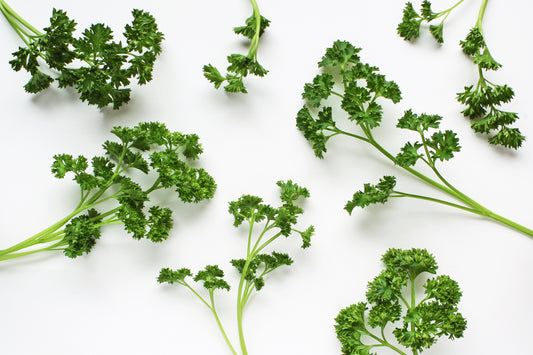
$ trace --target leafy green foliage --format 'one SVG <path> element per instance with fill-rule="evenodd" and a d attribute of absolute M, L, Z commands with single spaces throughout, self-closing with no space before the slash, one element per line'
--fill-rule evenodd
<path fill-rule="evenodd" d="M 20 16 L 2 5 L 0 9 L 26 44 L 13 53 L 14 59 L 9 62 L 15 71 L 25 70 L 31 74 L 31 78 L 24 87 L 27 92 L 38 93 L 48 88 L 56 80 L 60 88 L 72 87 L 76 89 L 81 100 L 101 108 L 111 105 L 116 110 L 131 99 L 130 83 L 135 79 L 138 85 L 142 85 L 152 80 L 152 74 L 155 60 L 160 53 L 163 34 L 159 32 L 154 17 L 147 12 L 135 9 L 132 11 L 133 19 L 132 23 L 127 25 L 123 34 L 127 43 L 114 42 L 113 30 L 100 22 L 84 30 L 77 39 L 74 35 L 77 23 L 69 18 L 65 11 L 53 9 L 50 24 L 42 33 L 20 21 Z"/>
<path fill-rule="evenodd" d="M 420 29 L 423 22 L 431 23 L 434 20 L 443 17 L 445 18 L 437 25 L 430 23 L 429 30 L 432 35 L 438 43 L 444 43 L 443 32 L 444 22 L 449 12 L 454 8 L 437 13 L 432 10 L 430 1 L 424 0 L 421 5 L 420 15 L 415 9 L 411 2 L 407 2 L 404 8 L 403 13 L 402 22 L 397 26 L 397 31 L 400 36 L 406 40 L 416 40 L 420 35 Z"/>
<path fill-rule="evenodd" d="M 345 209 L 351 214 L 355 207 L 359 207 L 364 208 L 371 204 L 385 203 L 394 191 L 394 188 L 396 184 L 396 178 L 393 176 L 384 176 L 377 185 L 367 184 L 364 185 L 364 190 L 356 192 L 353 196 L 352 200 L 346 204 Z"/>
<path fill-rule="evenodd" d="M 509 127 L 519 118 L 517 113 L 500 110 L 502 104 L 511 102 L 514 96 L 514 90 L 506 85 L 500 85 L 494 84 L 486 79 L 483 74 L 483 71 L 490 70 L 497 70 L 502 66 L 492 56 L 487 47 L 480 27 L 474 27 L 470 31 L 465 40 L 460 42 L 463 51 L 466 55 L 470 56 L 473 62 L 478 65 L 480 75 L 476 88 L 472 85 L 465 87 L 463 92 L 457 94 L 457 100 L 468 107 L 461 112 L 472 121 L 471 127 L 475 132 L 492 135 L 489 139 L 489 143 L 515 149 L 519 148 L 525 140 L 519 129 Z"/>
<path fill-rule="evenodd" d="M 491 54 L 486 44 L 482 28 L 482 22 L 487 2 L 483 1 L 480 10 L 480 14 L 475 26 L 471 29 L 465 39 L 459 43 L 463 51 L 478 67 L 479 79 L 476 85 L 465 86 L 464 91 L 457 94 L 457 100 L 468 107 L 461 112 L 472 121 L 471 126 L 475 132 L 489 135 L 489 143 L 515 149 L 519 148 L 525 140 L 519 129 L 510 127 L 519 118 L 517 113 L 502 110 L 500 105 L 510 102 L 514 96 L 513 90 L 506 85 L 497 85 L 486 79 L 484 72 L 491 70 L 495 71 L 501 68 L 501 64 L 497 62 Z M 463 0 L 459 1 L 452 7 L 444 11 L 436 13 L 431 9 L 431 3 L 427 0 L 423 0 L 420 13 L 416 12 L 411 2 L 406 3 L 403 13 L 403 18 L 397 29 L 399 35 L 406 40 L 418 39 L 421 25 L 424 21 L 430 23 L 434 20 L 442 17 L 443 19 L 438 25 L 430 24 L 429 30 L 438 43 L 443 43 L 443 34 L 444 22 L 448 16 Z"/>
<path fill-rule="evenodd" d="M 342 354 L 371 354 L 372 348 L 380 346 L 389 348 L 400 354 L 406 353 L 391 344 L 385 337 L 385 332 L 388 326 L 396 326 L 392 332 L 398 343 L 410 349 L 417 354 L 430 347 L 443 335 L 451 339 L 462 337 L 467 323 L 459 311 L 457 306 L 462 295 L 458 283 L 445 275 L 427 279 L 424 285 L 424 295 L 416 297 L 415 281 L 424 273 L 435 274 L 438 268 L 434 258 L 426 249 L 412 249 L 408 250 L 390 249 L 382 257 L 386 268 L 367 285 L 366 302 L 360 302 L 343 309 L 335 319 L 337 336 L 342 345 Z M 411 296 L 410 301 L 404 297 L 406 288 Z M 374 340 L 369 344 L 364 339 L 369 336 Z M 379 336 L 371 331 L 379 328 Z"/>
<path fill-rule="evenodd" d="M 281 206 L 275 207 L 264 203 L 263 199 L 257 196 L 244 194 L 238 199 L 229 203 L 229 212 L 234 218 L 234 226 L 239 227 L 244 224 L 248 226 L 249 231 L 245 258 L 231 260 L 231 264 L 236 268 L 240 276 L 237 292 L 237 313 L 239 337 L 239 343 L 243 353 L 247 353 L 242 324 L 243 311 L 254 291 L 260 291 L 265 286 L 265 277 L 282 266 L 289 266 L 294 262 L 287 253 L 276 252 L 264 253 L 264 249 L 272 244 L 281 236 L 288 237 L 293 234 L 299 234 L 302 239 L 302 249 L 310 246 L 311 237 L 314 233 L 314 227 L 310 226 L 306 230 L 302 231 L 295 228 L 299 215 L 303 213 L 303 209 L 297 204 L 301 199 L 309 197 L 309 191 L 290 180 L 277 182 L 280 192 Z M 214 293 L 216 289 L 230 290 L 230 285 L 223 279 L 224 273 L 217 265 L 211 265 L 197 273 L 193 280 L 197 282 L 203 280 L 203 286 L 209 294 L 209 298 L 204 297 L 187 282 L 187 277 L 192 277 L 191 271 L 185 268 L 174 270 L 165 268 L 160 271 L 158 282 L 171 284 L 176 283 L 188 288 L 210 309 L 229 348 L 236 353 L 224 329 L 216 311 Z"/>
<path fill-rule="evenodd" d="M 151 192 L 162 189 L 173 190 L 179 199 L 186 203 L 195 203 L 213 197 L 216 185 L 211 176 L 203 169 L 189 166 L 186 159 L 198 159 L 203 150 L 195 134 L 188 135 L 168 130 L 164 124 L 153 122 L 139 124 L 133 128 L 116 126 L 110 132 L 119 139 L 113 141 L 109 140 L 102 145 L 106 156 L 95 156 L 90 161 L 83 156 L 74 157 L 68 154 L 55 155 L 51 170 L 54 176 L 60 179 L 65 178 L 67 174 L 73 175 L 73 180 L 79 185 L 81 198 L 79 203 L 69 215 L 58 223 L 29 239 L 23 247 L 27 248 L 37 244 L 50 243 L 51 246 L 41 250 L 63 250 L 66 255 L 73 258 L 91 251 L 100 235 L 101 226 L 113 224 L 122 224 L 127 232 L 135 239 L 146 238 L 157 243 L 166 240 L 173 225 L 171 209 L 153 204 L 149 206 Z M 144 188 L 132 178 L 135 169 L 143 175 L 153 176 L 152 184 Z M 0 251 L 0 260 L 24 255 L 24 253 L 17 254 L 18 248 L 11 248 Z M 98 211 L 103 202 L 107 203 L 104 211 Z"/>
<path fill-rule="evenodd" d="M 304 85 L 303 99 L 307 100 L 296 116 L 296 125 L 310 144 L 316 156 L 322 159 L 327 151 L 327 143 L 335 137 L 343 136 L 363 142 L 374 148 L 388 160 L 424 184 L 428 184 L 449 199 L 403 192 L 396 189 L 397 179 L 393 176 L 385 176 L 375 185 L 366 183 L 362 190 L 355 192 L 351 200 L 346 203 L 345 210 L 351 214 L 356 207 L 364 208 L 372 204 L 385 203 L 391 198 L 408 197 L 442 204 L 496 220 L 533 237 L 533 230 L 507 220 L 487 209 L 460 191 L 449 182 L 438 169 L 440 164 L 453 158 L 461 149 L 457 134 L 450 130 L 440 130 L 442 117 L 436 114 L 416 113 L 408 109 L 397 121 L 396 127 L 414 134 L 414 139 L 407 140 L 397 153 L 393 153 L 377 141 L 374 131 L 387 122 L 381 102 L 386 99 L 396 103 L 401 100 L 401 91 L 397 84 L 379 73 L 379 68 L 363 63 L 359 57 L 360 49 L 344 41 L 336 41 L 326 52 L 319 64 L 323 71 L 314 78 L 312 82 Z M 340 99 L 340 110 L 329 105 L 339 102 L 334 100 L 325 101 L 332 94 Z M 500 88 L 494 93 L 503 99 L 510 92 L 504 88 Z M 352 125 L 338 125 L 339 117 L 347 119 Z M 505 130 L 503 134 L 507 140 L 513 135 L 514 131 Z M 514 116 L 508 116 L 507 120 L 511 121 Z"/>
<path fill-rule="evenodd" d="M 269 71 L 260 65 L 257 59 L 257 54 L 259 39 L 271 22 L 260 14 L 256 6 L 254 6 L 254 10 L 252 15 L 246 19 L 244 26 L 235 27 L 233 32 L 244 36 L 251 40 L 250 48 L 247 55 L 237 54 L 230 54 L 227 58 L 229 64 L 226 75 L 222 75 L 218 69 L 210 64 L 203 66 L 204 77 L 218 89 L 225 83 L 224 88 L 225 92 L 242 93 L 248 93 L 242 79 L 246 77 L 250 74 L 261 77 L 265 76 Z"/>

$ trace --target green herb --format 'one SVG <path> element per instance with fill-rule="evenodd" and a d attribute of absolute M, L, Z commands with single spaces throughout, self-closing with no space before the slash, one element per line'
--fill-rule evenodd
<path fill-rule="evenodd" d="M 331 138 L 342 135 L 367 143 L 378 151 L 394 164 L 416 178 L 448 196 L 449 200 L 403 192 L 396 189 L 396 177 L 386 176 L 376 185 L 366 184 L 363 190 L 355 193 L 352 200 L 347 203 L 345 208 L 350 214 L 355 207 L 365 207 L 370 204 L 385 203 L 389 198 L 408 197 L 430 201 L 450 206 L 495 220 L 528 235 L 533 237 L 533 230 L 520 225 L 492 212 L 469 197 L 454 186 L 442 175 L 438 168 L 440 163 L 451 159 L 460 149 L 459 141 L 456 134 L 450 130 L 439 130 L 441 119 L 439 115 L 417 114 L 408 109 L 395 127 L 413 132 L 417 140 L 406 142 L 398 154 L 391 153 L 375 139 L 372 131 L 381 125 L 384 111 L 378 101 L 386 98 L 397 104 L 401 99 L 401 93 L 397 84 L 378 73 L 378 68 L 362 63 L 358 55 L 360 49 L 347 42 L 337 41 L 326 53 L 319 65 L 328 72 L 317 75 L 311 83 L 305 84 L 303 97 L 308 102 L 297 114 L 297 126 L 312 145 L 315 153 L 319 158 L 323 158 L 327 143 Z M 333 95 L 340 98 L 340 108 L 346 112 L 350 121 L 359 128 L 353 130 L 340 129 L 333 117 L 332 107 L 323 105 L 323 101 Z M 433 176 L 427 175 L 427 167 Z M 342 82 L 337 86 L 337 78 Z M 423 169 L 417 169 L 420 164 Z"/>
<path fill-rule="evenodd" d="M 78 91 L 81 100 L 101 108 L 111 105 L 117 109 L 130 100 L 131 89 L 127 86 L 135 79 L 140 86 L 151 80 L 154 63 L 161 50 L 163 35 L 158 29 L 154 19 L 149 13 L 141 10 L 132 10 L 133 20 L 131 25 L 126 25 L 124 35 L 126 39 L 125 46 L 120 42 L 113 42 L 113 32 L 109 27 L 101 23 L 94 24 L 83 31 L 81 37 L 75 39 L 76 22 L 70 19 L 64 11 L 53 9 L 50 25 L 41 32 L 26 21 L 19 15 L 4 1 L 0 0 L 0 9 L 12 27 L 27 45 L 13 53 L 15 58 L 9 62 L 15 71 L 25 70 L 31 74 L 31 78 L 24 87 L 28 93 L 38 93 L 48 88 L 56 80 L 60 88 L 73 87 Z M 42 61 L 48 66 L 43 70 Z"/>
<path fill-rule="evenodd" d="M 443 335 L 451 339 L 462 337 L 467 323 L 457 308 L 462 294 L 457 282 L 444 275 L 428 279 L 423 283 L 424 295 L 417 297 L 416 284 L 423 273 L 435 274 L 438 267 L 433 256 L 424 249 L 412 249 L 408 250 L 390 249 L 382 256 L 386 268 L 369 284 L 366 294 L 367 302 L 360 302 L 343 309 L 336 318 L 336 332 L 341 343 L 343 354 L 373 354 L 374 348 L 387 347 L 402 355 L 408 354 L 390 342 L 385 335 L 386 329 L 395 324 L 398 325 L 392 332 L 398 343 L 409 349 L 416 355 L 430 347 Z M 370 329 L 379 329 L 375 333 Z"/>
<path fill-rule="evenodd" d="M 147 238 L 154 242 L 161 242 L 167 239 L 173 224 L 171 210 L 154 204 L 147 206 L 151 192 L 162 189 L 173 189 L 182 201 L 187 203 L 198 202 L 212 197 L 216 187 L 214 180 L 205 170 L 189 166 L 183 158 L 198 159 L 202 149 L 197 136 L 193 134 L 189 135 L 169 131 L 163 123 L 142 123 L 132 128 L 114 126 L 111 132 L 117 137 L 119 141 L 106 141 L 103 146 L 107 156 L 94 156 L 89 165 L 88 159 L 83 156 L 74 157 L 67 154 L 55 155 L 52 167 L 53 176 L 61 179 L 71 172 L 74 176 L 74 181 L 80 186 L 80 201 L 70 214 L 43 231 L 12 247 L 0 251 L 0 260 L 6 260 L 43 251 L 60 250 L 68 257 L 74 258 L 90 251 L 100 236 L 101 226 L 119 224 L 136 239 Z M 146 188 L 134 181 L 130 174 L 137 170 L 151 177 L 154 182 Z"/>
<path fill-rule="evenodd" d="M 517 113 L 502 110 L 501 105 L 510 102 L 514 96 L 514 90 L 509 86 L 496 84 L 485 78 L 487 70 L 497 71 L 502 65 L 496 61 L 487 47 L 482 24 L 488 0 L 483 0 L 481 6 L 475 26 L 470 31 L 465 40 L 460 42 L 463 52 L 471 58 L 473 63 L 477 65 L 479 78 L 477 84 L 463 87 L 465 91 L 457 94 L 457 100 L 468 107 L 461 112 L 472 121 L 471 126 L 475 132 L 490 135 L 489 143 L 515 149 L 519 148 L 525 139 L 518 128 L 509 127 L 519 118 Z M 460 1 L 447 10 L 435 13 L 431 8 L 431 3 L 427 0 L 423 0 L 420 15 L 416 11 L 411 2 L 406 3 L 403 14 L 403 18 L 397 29 L 399 35 L 407 40 L 413 40 L 419 37 L 420 29 L 422 22 L 431 23 L 437 19 L 443 18 L 438 25 L 430 24 L 429 30 L 439 44 L 443 42 L 443 32 L 444 22 L 452 11 L 465 0 Z"/>
<path fill-rule="evenodd" d="M 246 223 L 249 229 L 245 258 L 232 260 L 231 263 L 241 275 L 238 286 L 236 311 L 237 315 L 240 350 L 243 355 L 248 354 L 244 335 L 243 322 L 244 309 L 254 292 L 262 289 L 265 283 L 265 277 L 279 267 L 292 264 L 293 260 L 285 253 L 273 252 L 269 254 L 263 253 L 264 249 L 271 245 L 281 236 L 287 237 L 293 234 L 298 234 L 302 239 L 302 248 L 310 247 L 310 239 L 314 232 L 312 225 L 304 231 L 300 231 L 294 228 L 299 216 L 304 210 L 296 204 L 297 200 L 308 197 L 309 193 L 307 189 L 301 187 L 289 180 L 285 182 L 281 181 L 277 183 L 281 190 L 280 197 L 283 204 L 276 208 L 264 203 L 260 197 L 248 195 L 244 195 L 236 201 L 230 202 L 229 211 L 234 217 L 234 226 L 238 227 Z M 215 289 L 230 291 L 230 285 L 223 278 L 225 273 L 216 265 L 209 265 L 194 275 L 190 270 L 185 268 L 174 270 L 166 268 L 162 269 L 158 278 L 158 282 L 171 284 L 175 283 L 184 286 L 194 293 L 212 313 L 227 344 L 233 354 L 237 354 L 236 348 L 232 344 L 226 332 L 218 315 L 215 305 Z M 209 297 L 205 297 L 188 282 L 189 276 L 194 281 L 202 283 Z M 256 230 L 259 225 L 259 231 Z"/>
<path fill-rule="evenodd" d="M 251 40 L 250 48 L 247 55 L 237 54 L 232 54 L 227 57 L 229 64 L 226 75 L 222 75 L 218 69 L 210 64 L 203 66 L 204 75 L 217 89 L 224 83 L 226 83 L 224 87 L 225 91 L 230 92 L 248 93 L 243 82 L 243 78 L 250 74 L 262 77 L 266 75 L 268 71 L 260 65 L 257 59 L 257 54 L 260 36 L 269 25 L 270 21 L 261 15 L 257 4 L 255 0 L 250 0 L 253 8 L 253 12 L 251 16 L 246 19 L 244 26 L 234 28 L 234 33 L 243 35 Z"/>

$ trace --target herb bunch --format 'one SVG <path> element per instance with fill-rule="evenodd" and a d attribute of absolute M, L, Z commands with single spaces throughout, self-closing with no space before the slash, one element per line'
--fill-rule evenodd
<path fill-rule="evenodd" d="M 302 96 L 307 102 L 297 115 L 297 127 L 311 144 L 317 157 L 324 158 L 327 142 L 334 137 L 342 135 L 369 144 L 394 164 L 420 181 L 447 195 L 450 199 L 444 199 L 396 190 L 396 178 L 392 176 L 385 176 L 376 184 L 365 184 L 364 189 L 355 193 L 351 201 L 347 202 L 345 208 L 350 214 L 356 206 L 363 208 L 371 204 L 387 202 L 390 198 L 407 197 L 429 201 L 453 207 L 500 222 L 529 236 L 533 236 L 533 230 L 505 218 L 489 210 L 462 192 L 449 182 L 439 170 L 439 164 L 452 158 L 461 148 L 456 133 L 450 130 L 439 130 L 442 117 L 434 114 L 417 114 L 408 109 L 398 121 L 396 127 L 413 132 L 417 140 L 406 142 L 399 153 L 393 154 L 375 139 L 373 131 L 381 125 L 383 118 L 383 109 L 378 100 L 388 99 L 397 104 L 401 99 L 401 91 L 395 82 L 386 80 L 385 76 L 378 73 L 378 68 L 361 62 L 359 55 L 360 49 L 345 41 L 336 41 L 326 52 L 319 65 L 325 72 L 316 76 L 311 83 L 305 84 Z M 340 108 L 347 114 L 348 118 L 357 128 L 353 130 L 344 130 L 338 127 L 333 117 L 332 107 L 324 105 L 323 101 L 333 95 L 340 98 Z M 427 167 L 433 176 L 427 176 Z"/>
<path fill-rule="evenodd" d="M 239 54 L 230 54 L 227 58 L 229 64 L 226 75 L 222 75 L 218 69 L 210 64 L 204 65 L 203 70 L 205 78 L 215 85 L 217 90 L 221 85 L 225 83 L 224 90 L 228 92 L 233 92 L 248 93 L 243 82 L 243 78 L 250 74 L 261 77 L 265 76 L 269 71 L 260 65 L 257 58 L 257 53 L 259 45 L 259 40 L 265 30 L 269 26 L 270 21 L 261 15 L 256 0 L 250 0 L 253 8 L 253 12 L 251 16 L 245 20 L 245 25 L 233 28 L 235 33 L 245 36 L 251 40 L 249 51 L 247 55 Z"/>
<path fill-rule="evenodd" d="M 238 227 L 243 224 L 247 225 L 249 230 L 245 258 L 231 260 L 231 264 L 236 268 L 240 275 L 238 287 L 236 308 L 240 349 L 242 355 L 248 354 L 244 333 L 243 320 L 244 310 L 253 293 L 261 290 L 265 284 L 265 277 L 280 267 L 291 265 L 293 261 L 288 254 L 277 252 L 266 253 L 262 251 L 283 236 L 288 237 L 293 234 L 298 234 L 302 239 L 302 248 L 309 247 L 314 230 L 313 225 L 303 231 L 294 228 L 298 221 L 298 216 L 303 213 L 303 209 L 296 204 L 299 199 L 309 197 L 309 191 L 290 181 L 280 181 L 276 184 L 281 188 L 280 195 L 282 205 L 276 208 L 264 203 L 262 198 L 250 195 L 243 195 L 237 200 L 229 203 L 229 212 L 234 216 L 234 226 Z M 185 287 L 192 291 L 212 313 L 226 343 L 233 354 L 238 354 L 227 334 L 218 315 L 215 304 L 215 290 L 230 290 L 230 284 L 223 279 L 225 272 L 217 265 L 209 265 L 194 275 L 190 269 L 185 268 L 174 270 L 167 268 L 162 269 L 157 280 L 161 283 L 177 284 Z M 204 297 L 190 282 L 189 277 L 192 281 L 201 283 L 207 293 L 208 297 Z M 259 232 L 255 231 L 259 226 Z"/>
<path fill-rule="evenodd" d="M 482 24 L 488 0 L 483 0 L 479 12 L 476 23 L 464 40 L 459 42 L 464 53 L 469 56 L 478 69 L 478 80 L 476 84 L 463 87 L 464 91 L 457 94 L 457 100 L 462 104 L 466 105 L 466 109 L 462 110 L 463 115 L 471 120 L 471 127 L 476 132 L 489 135 L 489 143 L 515 149 L 519 148 L 525 139 L 518 128 L 511 127 L 519 118 L 517 113 L 505 111 L 501 108 L 502 104 L 511 102 L 514 97 L 514 90 L 507 85 L 496 84 L 486 78 L 486 73 L 491 70 L 495 71 L 502 67 L 493 57 L 487 46 Z M 443 32 L 444 22 L 452 11 L 465 0 L 459 1 L 447 10 L 436 12 L 432 11 L 430 1 L 424 0 L 421 6 L 420 14 L 415 10 L 411 2 L 406 3 L 403 13 L 402 21 L 397 28 L 398 34 L 406 40 L 413 40 L 419 37 L 420 27 L 423 22 L 431 23 L 437 19 L 443 18 L 438 25 L 430 24 L 429 30 L 438 43 L 443 43 Z"/>
<path fill-rule="evenodd" d="M 71 173 L 80 189 L 80 201 L 70 214 L 51 226 L 20 243 L 0 251 L 0 260 L 5 260 L 45 251 L 62 251 L 67 257 L 75 258 L 85 253 L 89 253 L 101 235 L 101 227 L 108 225 L 123 225 L 125 230 L 135 239 L 146 238 L 157 243 L 166 240 L 173 225 L 172 210 L 153 203 L 149 206 L 151 192 L 162 189 L 173 189 L 181 201 L 188 203 L 195 203 L 213 197 L 216 187 L 214 180 L 204 169 L 189 166 L 186 159 L 193 160 L 198 159 L 202 149 L 197 135 L 169 131 L 164 124 L 155 122 L 137 124 L 134 128 L 116 126 L 111 131 L 119 141 L 107 141 L 102 145 L 106 156 L 95 156 L 90 161 L 83 156 L 74 157 L 68 154 L 55 155 L 51 170 L 55 177 L 61 179 Z M 143 187 L 130 176 L 135 170 L 152 177 L 153 182 L 147 187 Z"/>
<path fill-rule="evenodd" d="M 15 71 L 26 70 L 32 76 L 23 89 L 30 93 L 38 93 L 48 88 L 55 80 L 60 88 L 72 87 L 76 89 L 81 100 L 101 108 L 112 105 L 113 109 L 118 109 L 124 104 L 130 101 L 131 95 L 130 83 L 135 80 L 140 86 L 152 80 L 152 74 L 155 60 L 161 52 L 161 44 L 163 37 L 152 15 L 145 11 L 133 9 L 133 22 L 125 27 L 124 36 L 126 40 L 125 44 L 113 41 L 113 31 L 103 23 L 93 24 L 82 32 L 80 38 L 73 37 L 77 25 L 75 21 L 70 19 L 64 11 L 53 9 L 50 25 L 41 32 L 26 21 L 9 6 L 4 0 L 0 0 L 0 9 L 10 24 L 26 45 L 13 53 L 14 59 L 9 62 Z"/>
<path fill-rule="evenodd" d="M 399 354 L 405 355 L 406 351 L 389 342 L 385 335 L 387 328 L 392 325 L 398 325 L 392 332 L 398 343 L 411 350 L 413 355 L 417 355 L 434 344 L 440 337 L 445 336 L 451 339 L 463 337 L 467 322 L 457 309 L 462 293 L 457 282 L 445 275 L 427 279 L 423 285 L 424 295 L 418 297 L 416 283 L 423 273 L 435 274 L 438 267 L 434 258 L 426 249 L 390 249 L 381 257 L 386 268 L 368 284 L 366 295 L 367 301 L 354 304 L 340 311 L 335 320 L 337 336 L 342 345 L 342 354 L 373 354 L 374 348 L 385 347 L 391 349 Z M 377 332 L 371 330 L 376 328 Z"/>

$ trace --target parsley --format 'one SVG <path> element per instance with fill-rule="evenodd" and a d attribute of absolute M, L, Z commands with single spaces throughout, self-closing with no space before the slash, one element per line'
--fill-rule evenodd
<path fill-rule="evenodd" d="M 172 189 L 182 201 L 188 203 L 195 203 L 212 197 L 216 187 L 214 180 L 204 169 L 190 167 L 184 158 L 195 160 L 203 152 L 197 135 L 169 131 L 164 124 L 153 122 L 139 124 L 132 128 L 116 126 L 111 131 L 119 141 L 107 141 L 102 145 L 106 156 L 95 156 L 90 161 L 83 156 L 74 157 L 68 154 L 55 155 L 51 170 L 55 177 L 61 179 L 68 174 L 74 175 L 74 181 L 80 186 L 80 201 L 70 214 L 48 228 L 16 245 L 0 251 L 0 260 L 6 260 L 43 251 L 61 250 L 68 257 L 75 258 L 85 253 L 89 253 L 100 236 L 101 226 L 119 224 L 135 239 L 146 238 L 156 243 L 166 240 L 173 225 L 171 210 L 152 203 L 148 206 L 151 192 L 162 189 Z M 138 171 L 152 178 L 152 184 L 144 188 L 130 176 L 134 171 Z"/>
<path fill-rule="evenodd" d="M 423 273 L 435 274 L 438 268 L 434 257 L 425 249 L 412 249 L 408 250 L 390 249 L 381 257 L 386 268 L 368 284 L 366 295 L 367 301 L 354 304 L 340 311 L 335 320 L 337 336 L 342 345 L 342 354 L 371 354 L 374 348 L 387 347 L 400 354 L 406 355 L 405 351 L 390 343 L 385 336 L 385 330 L 396 323 L 397 327 L 392 332 L 398 343 L 411 350 L 413 354 L 417 354 L 430 347 L 443 335 L 451 339 L 463 337 L 467 322 L 457 309 L 462 293 L 457 282 L 445 275 L 427 279 L 423 285 L 425 295 L 417 297 L 415 284 Z M 379 328 L 378 335 L 370 330 Z"/>
<path fill-rule="evenodd" d="M 64 11 L 53 9 L 49 27 L 41 32 L 18 15 L 5 1 L 0 0 L 0 9 L 10 24 L 26 45 L 13 53 L 14 59 L 9 62 L 15 71 L 25 70 L 31 74 L 31 78 L 24 87 L 28 93 L 38 93 L 48 88 L 56 80 L 60 88 L 75 87 L 81 100 L 101 108 L 112 105 L 113 109 L 118 109 L 130 100 L 131 90 L 128 85 L 135 79 L 140 86 L 152 80 L 152 73 L 156 57 L 160 54 L 163 35 L 158 29 L 154 19 L 148 12 L 136 9 L 132 11 L 133 19 L 132 23 L 126 26 L 123 34 L 126 39 L 125 46 L 120 42 L 113 42 L 113 31 L 107 26 L 101 23 L 94 24 L 84 30 L 79 38 L 73 37 L 77 25 L 75 21 L 70 19 Z M 48 67 L 43 69 L 41 61 Z"/>
<path fill-rule="evenodd" d="M 345 41 L 336 41 L 318 64 L 328 73 L 318 74 L 312 83 L 305 84 L 302 96 L 308 103 L 297 113 L 296 123 L 298 128 L 311 144 L 316 156 L 323 159 L 328 141 L 334 137 L 341 135 L 369 144 L 394 164 L 422 182 L 447 195 L 451 199 L 444 199 L 404 192 L 396 189 L 396 178 L 392 176 L 385 176 L 375 185 L 366 183 L 363 190 L 356 192 L 351 200 L 347 202 L 345 209 L 350 213 L 357 207 L 364 208 L 371 204 L 387 202 L 389 198 L 408 197 L 439 203 L 495 220 L 528 235 L 533 237 L 533 230 L 525 227 L 496 214 L 475 201 L 451 184 L 442 174 L 439 169 L 439 164 L 452 158 L 461 149 L 457 135 L 452 130 L 439 130 L 442 117 L 432 114 L 418 114 L 408 109 L 397 123 L 396 128 L 412 131 L 416 140 L 406 142 L 397 154 L 391 153 L 374 138 L 373 130 L 381 125 L 383 118 L 383 110 L 380 101 L 385 99 L 396 103 L 401 100 L 401 92 L 397 84 L 378 73 L 378 68 L 362 63 L 358 54 L 360 49 Z M 340 129 L 333 117 L 333 107 L 324 105 L 322 101 L 333 95 L 340 98 L 340 108 L 346 112 L 347 118 L 359 129 L 353 130 Z M 427 167 L 434 177 L 428 176 Z M 342 82 L 337 85 L 336 79 Z"/>
<path fill-rule="evenodd" d="M 243 330 L 243 315 L 244 309 L 254 292 L 261 290 L 264 286 L 266 276 L 280 267 L 291 265 L 294 261 L 285 253 L 275 252 L 263 253 L 264 249 L 271 245 L 281 236 L 288 237 L 292 234 L 298 234 L 302 239 L 302 248 L 309 247 L 314 230 L 312 225 L 303 232 L 294 228 L 298 221 L 298 216 L 303 213 L 303 209 L 296 204 L 299 199 L 308 197 L 310 192 L 305 188 L 301 187 L 289 180 L 285 182 L 280 181 L 276 184 L 281 188 L 280 197 L 282 204 L 276 208 L 264 203 L 262 198 L 250 195 L 243 195 L 237 200 L 229 203 L 229 212 L 234 216 L 234 226 L 238 227 L 243 224 L 247 225 L 249 230 L 245 258 L 231 260 L 231 264 L 236 268 L 240 275 L 237 294 L 237 314 L 239 341 L 241 352 L 244 355 L 248 353 Z M 225 273 L 216 265 L 209 265 L 194 275 L 189 269 L 185 268 L 174 270 L 167 268 L 162 269 L 157 279 L 159 283 L 179 284 L 193 292 L 212 313 L 226 343 L 234 355 L 238 354 L 224 329 L 215 306 L 215 290 L 230 290 L 230 284 L 223 279 Z M 205 297 L 190 284 L 188 277 L 197 282 L 201 282 L 209 297 Z"/>
<path fill-rule="evenodd" d="M 510 102 L 514 96 L 514 90 L 506 85 L 495 84 L 486 78 L 486 72 L 490 70 L 495 71 L 501 68 L 501 64 L 496 61 L 487 47 L 482 24 L 488 0 L 483 0 L 481 5 L 476 23 L 464 40 L 460 42 L 463 52 L 470 57 L 473 63 L 477 65 L 479 78 L 476 84 L 463 87 L 464 91 L 457 94 L 457 100 L 468 107 L 461 112 L 472 121 L 471 126 L 475 132 L 490 135 L 489 143 L 515 149 L 519 148 L 525 140 L 519 129 L 510 127 L 519 118 L 517 113 L 502 110 L 501 105 Z M 450 8 L 444 11 L 436 13 L 431 9 L 431 3 L 427 0 L 423 0 L 420 14 L 416 12 L 411 2 L 406 3 L 403 13 L 403 18 L 397 29 L 399 35 L 406 40 L 413 40 L 418 38 L 422 22 L 430 23 L 439 18 L 444 18 L 438 25 L 431 24 L 428 28 L 439 44 L 443 42 L 443 30 L 444 22 L 451 12 L 465 0 L 460 1 Z"/>
<path fill-rule="evenodd" d="M 245 20 L 245 26 L 236 27 L 233 29 L 235 33 L 245 36 L 251 40 L 249 51 L 247 55 L 237 54 L 230 54 L 227 58 L 229 64 L 226 76 L 222 75 L 218 69 L 210 64 L 203 66 L 204 77 L 213 84 L 217 90 L 223 83 L 226 83 L 224 87 L 225 91 L 230 92 L 248 93 L 243 82 L 243 78 L 250 74 L 262 77 L 266 75 L 268 71 L 260 65 L 257 59 L 257 54 L 259 43 L 259 39 L 271 22 L 261 15 L 257 4 L 255 0 L 250 0 L 253 8 L 253 12 L 251 16 Z"/>

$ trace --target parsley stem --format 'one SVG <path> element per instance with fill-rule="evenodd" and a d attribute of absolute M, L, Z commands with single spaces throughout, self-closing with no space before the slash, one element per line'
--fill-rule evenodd
<path fill-rule="evenodd" d="M 214 297 L 214 293 L 213 289 L 210 289 L 209 291 L 211 306 L 208 308 L 210 308 L 220 330 L 226 343 L 234 355 L 237 355 L 237 353 L 230 341 L 225 331 L 217 312 L 215 306 Z"/>
<path fill-rule="evenodd" d="M 28 44 L 27 40 L 33 36 L 27 33 L 19 24 L 19 23 L 27 29 L 32 32 L 37 36 L 43 36 L 43 33 L 38 30 L 25 20 L 8 5 L 4 0 L 0 0 L 0 9 L 8 21 L 12 26 L 25 43 Z M 23 33 L 27 38 L 22 35 Z"/>
<path fill-rule="evenodd" d="M 392 192 L 398 195 L 392 195 L 389 197 L 408 197 L 412 198 L 425 200 L 438 203 L 465 210 L 466 211 L 484 216 L 486 216 L 484 214 L 475 209 L 474 209 L 457 204 L 443 200 L 426 196 L 401 192 L 395 190 L 395 191 Z"/>
<path fill-rule="evenodd" d="M 250 0 L 251 3 L 253 8 L 253 13 L 255 21 L 255 32 L 252 40 L 251 43 L 248 55 L 248 57 L 255 58 L 257 54 L 258 47 L 260 34 L 261 24 L 261 16 L 257 2 L 254 0 Z"/>
<path fill-rule="evenodd" d="M 478 16 L 475 27 L 477 27 L 482 35 L 483 35 L 482 23 L 485 13 L 486 8 L 487 6 L 488 0 L 483 0 L 479 11 Z"/>

